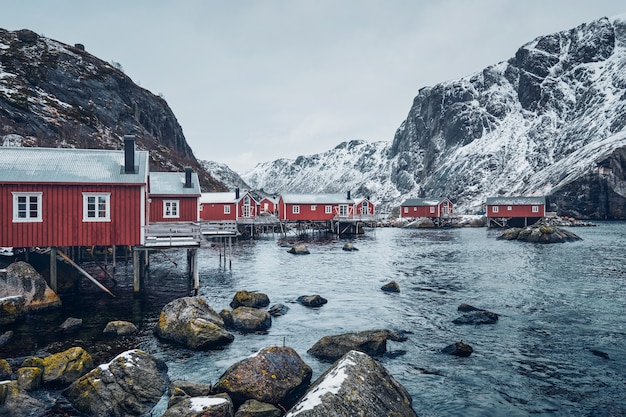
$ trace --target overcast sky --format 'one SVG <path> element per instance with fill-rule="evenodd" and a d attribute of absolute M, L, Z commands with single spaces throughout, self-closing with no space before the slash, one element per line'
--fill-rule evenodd
<path fill-rule="evenodd" d="M 26 29 L 71 45 L 82 42 L 90 53 L 106 61 L 120 63 L 125 73 L 141 86 L 166 98 L 197 158 L 225 163 L 240 173 L 260 162 L 323 152 L 346 140 L 390 141 L 409 110 L 419 88 L 478 72 L 487 66 L 509 59 L 521 45 L 541 35 L 569 29 L 604 16 L 609 17 L 626 13 L 624 0 L 377 0 L 170 0 L 0 0 L 0 27 L 10 30 Z"/>

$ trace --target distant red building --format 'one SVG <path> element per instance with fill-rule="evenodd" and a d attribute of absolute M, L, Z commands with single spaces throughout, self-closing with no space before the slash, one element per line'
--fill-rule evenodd
<path fill-rule="evenodd" d="M 370 216 L 375 216 L 376 214 L 375 206 L 374 205 L 369 198 L 360 198 L 354 200 L 355 216 L 367 217 Z"/>
<path fill-rule="evenodd" d="M 202 193 L 200 199 L 200 219 L 206 221 L 236 221 L 246 219 L 251 219 L 257 215 L 257 203 L 253 196 L 248 192 L 241 193 L 238 188 L 233 192 L 224 192 Z"/>
<path fill-rule="evenodd" d="M 259 205 L 259 210 L 262 215 L 264 213 L 269 214 L 276 214 L 278 210 L 278 206 L 279 198 L 277 197 L 265 197 L 260 200 Z"/>
<path fill-rule="evenodd" d="M 280 196 L 278 206 L 279 220 L 290 221 L 329 221 L 334 219 L 343 217 L 348 218 L 354 216 L 354 200 L 350 199 L 349 193 L 347 194 L 284 194 Z"/>
<path fill-rule="evenodd" d="M 140 245 L 144 242 L 143 228 L 146 224 L 146 203 L 148 183 L 148 152 L 135 150 L 134 136 L 126 136 L 124 150 L 98 150 L 43 148 L 0 148 L 0 246 L 17 248 L 87 246 Z"/>
<path fill-rule="evenodd" d="M 454 205 L 448 198 L 418 198 L 414 199 L 407 199 L 401 204 L 400 211 L 400 218 L 418 218 L 422 217 L 431 218 L 438 218 L 445 219 L 451 217 L 454 212 Z"/>
<path fill-rule="evenodd" d="M 486 210 L 490 228 L 493 226 L 499 227 L 514 226 L 526 226 L 534 223 L 545 216 L 545 209 L 546 201 L 545 197 L 531 197 L 519 196 L 517 197 L 491 197 L 486 199 Z"/>
<path fill-rule="evenodd" d="M 199 202 L 201 194 L 199 182 L 197 174 L 192 172 L 191 167 L 186 167 L 184 173 L 168 172 L 153 172 L 149 174 L 149 223 L 170 222 L 195 222 L 199 220 Z"/>

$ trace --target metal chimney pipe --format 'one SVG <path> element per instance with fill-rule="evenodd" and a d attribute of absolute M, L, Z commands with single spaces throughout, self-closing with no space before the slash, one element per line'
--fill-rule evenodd
<path fill-rule="evenodd" d="M 192 167 L 188 166 L 185 166 L 184 169 L 185 175 L 185 179 L 184 188 L 192 188 Z"/>
<path fill-rule="evenodd" d="M 124 162 L 124 173 L 131 174 L 136 173 L 135 168 L 135 135 L 124 135 L 124 153 L 125 157 Z"/>
<path fill-rule="evenodd" d="M 235 190 L 235 198 L 238 199 L 240 198 L 240 189 L 237 187 Z"/>
<path fill-rule="evenodd" d="M 351 198 L 351 191 L 347 191 L 347 199 L 350 200 Z"/>

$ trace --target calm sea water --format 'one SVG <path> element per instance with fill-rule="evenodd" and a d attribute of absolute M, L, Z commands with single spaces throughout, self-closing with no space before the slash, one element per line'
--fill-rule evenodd
<path fill-rule="evenodd" d="M 65 298 L 63 310 L 56 315 L 28 319 L 12 329 L 16 332 L 12 345 L 6 347 L 8 355 L 17 355 L 16 343 L 23 355 L 79 344 L 105 358 L 117 349 L 99 335 L 105 323 L 113 319 L 133 320 L 143 330 L 135 345 L 167 361 L 170 378 L 212 383 L 232 364 L 269 345 L 292 346 L 314 370 L 314 379 L 330 366 L 305 353 L 321 336 L 386 327 L 406 332 L 408 341 L 388 343 L 389 353 L 379 360 L 411 393 L 418 416 L 626 416 L 626 321 L 624 314 L 626 303 L 626 222 L 600 222 L 597 227 L 571 229 L 584 240 L 567 244 L 541 245 L 496 240 L 498 232 L 485 229 L 369 229 L 365 235 L 350 239 L 315 236 L 305 242 L 312 254 L 298 257 L 287 253 L 288 245 L 300 238 L 271 237 L 234 244 L 231 268 L 220 262 L 218 246 L 207 244 L 200 253 L 201 294 L 217 312 L 227 307 L 237 289 L 268 293 L 272 304 L 283 303 L 291 308 L 285 316 L 273 318 L 272 327 L 266 334 L 237 334 L 234 342 L 222 351 L 196 352 L 156 341 L 151 332 L 162 306 L 174 298 L 189 295 L 184 251 L 153 254 L 144 296 L 133 298 L 130 266 L 120 265 L 117 270 L 116 300 L 86 287 L 81 298 Z M 501 318 L 496 325 L 458 326 L 453 324 L 459 304 L 466 303 L 498 313 Z M 69 316 L 85 318 L 85 328 L 71 338 L 49 330 Z M 470 358 L 459 358 L 439 353 L 446 345 L 462 340 L 475 349 Z M 293 302 L 299 295 L 321 294 L 329 303 L 318 309 L 309 309 Z M 390 295 L 379 288 L 391 280 L 398 281 L 402 292 Z M 341 249 L 346 242 L 352 242 L 360 251 L 346 252 Z M 608 359 L 593 353 L 608 354 Z"/>

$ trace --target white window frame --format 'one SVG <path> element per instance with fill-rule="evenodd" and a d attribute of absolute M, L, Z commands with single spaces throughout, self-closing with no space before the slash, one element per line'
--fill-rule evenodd
<path fill-rule="evenodd" d="M 363 201 L 362 204 L 361 214 L 365 215 L 369 215 L 369 205 L 367 201 Z"/>
<path fill-rule="evenodd" d="M 42 192 L 12 192 L 13 200 L 13 223 L 30 222 L 43 222 L 42 215 Z M 33 203 L 30 198 L 35 198 L 34 204 L 36 204 L 36 216 L 31 216 L 34 210 L 30 210 L 28 206 Z M 25 202 L 26 206 L 24 210 L 20 210 L 19 206 L 20 204 L 19 200 L 21 197 L 26 198 Z M 22 211 L 25 217 L 20 217 L 20 211 Z"/>
<path fill-rule="evenodd" d="M 326 205 L 325 208 L 325 214 L 332 214 L 333 210 L 332 212 L 332 205 Z"/>
<path fill-rule="evenodd" d="M 180 218 L 180 200 L 163 200 L 163 218 Z"/>
<path fill-rule="evenodd" d="M 311 211 L 316 211 L 316 207 L 318 206 L 314 205 L 311 205 Z"/>
<path fill-rule="evenodd" d="M 404 207 L 404 213 L 408 213 L 409 211 L 409 207 Z"/>
<path fill-rule="evenodd" d="M 508 205 L 510 206 L 507 206 L 507 211 L 512 211 L 512 206 Z"/>
<path fill-rule="evenodd" d="M 224 214 L 229 215 L 231 213 L 231 209 L 230 205 L 224 205 Z"/>
<path fill-rule="evenodd" d="M 292 214 L 300 214 L 300 206 L 298 205 L 293 205 L 292 208 Z"/>
<path fill-rule="evenodd" d="M 499 211 L 499 206 L 492 206 L 492 213 L 498 213 Z"/>
<path fill-rule="evenodd" d="M 535 205 L 533 205 L 532 208 L 532 212 L 534 213 L 538 213 L 539 211 L 539 206 Z"/>
<path fill-rule="evenodd" d="M 433 206 L 431 206 L 429 211 L 431 212 L 429 213 L 435 213 L 435 207 Z"/>
<path fill-rule="evenodd" d="M 83 192 L 83 222 L 111 222 L 111 214 L 110 193 L 92 192 Z M 90 210 L 89 209 L 90 202 L 89 201 L 90 198 L 95 198 L 93 204 L 97 204 L 93 211 L 95 217 L 90 217 L 89 214 Z M 98 200 L 101 198 L 105 199 L 103 201 L 105 205 L 104 210 L 104 216 L 100 215 L 101 210 L 100 210 L 99 206 L 101 202 Z"/>

